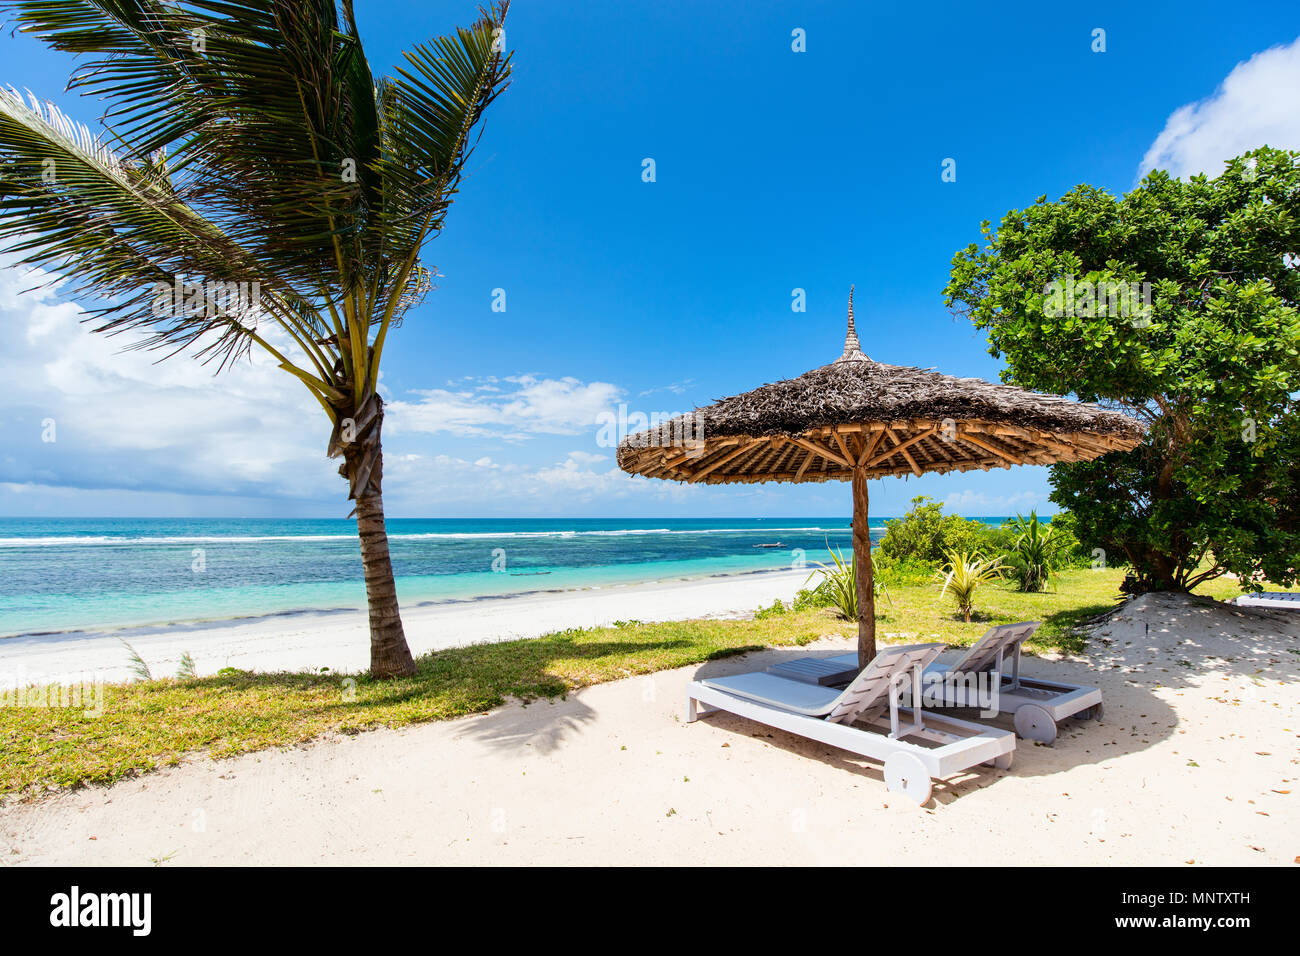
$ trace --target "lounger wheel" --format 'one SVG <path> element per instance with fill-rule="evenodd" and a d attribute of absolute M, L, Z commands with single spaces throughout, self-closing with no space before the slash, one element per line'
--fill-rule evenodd
<path fill-rule="evenodd" d="M 1053 743 L 1057 735 L 1057 727 L 1055 721 L 1047 710 L 1035 704 L 1025 704 L 1016 710 L 1014 716 L 1015 730 L 1020 737 L 1045 744 Z"/>
<path fill-rule="evenodd" d="M 918 757 L 907 753 L 895 753 L 887 757 L 884 763 L 884 777 L 888 790 L 903 793 L 919 805 L 924 805 L 930 798 L 932 790 L 931 777 Z"/>

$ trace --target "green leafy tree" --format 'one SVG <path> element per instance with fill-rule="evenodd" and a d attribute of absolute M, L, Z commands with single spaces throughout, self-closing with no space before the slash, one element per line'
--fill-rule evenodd
<path fill-rule="evenodd" d="M 1132 565 L 1136 590 L 1189 590 L 1202 581 L 1229 571 L 1256 588 L 1263 577 L 1285 585 L 1295 581 L 1300 561 L 1300 428 L 1296 415 L 1300 386 L 1300 321 L 1296 307 L 1300 242 L 1300 154 L 1265 147 L 1229 161 L 1220 177 L 1196 176 L 1185 182 L 1156 170 L 1122 198 L 1083 184 L 1053 203 L 1041 197 L 1027 209 L 1009 211 L 996 229 L 984 222 L 985 246 L 972 245 L 955 255 L 945 295 L 949 306 L 987 333 L 991 355 L 1006 358 L 1005 382 L 1118 407 L 1147 425 L 1147 440 L 1131 453 L 1112 453 L 1094 461 L 1051 466 L 1052 501 L 1068 509 L 1083 547 L 1104 549 L 1111 562 Z"/>
<path fill-rule="evenodd" d="M 358 34 L 350 0 L 0 0 L 0 9 L 21 32 L 32 33 L 55 49 L 82 56 L 69 87 L 107 103 L 100 137 L 66 118 L 57 108 L 0 88 L 0 241 L 24 263 L 69 280 L 83 298 L 97 304 L 89 316 L 97 333 L 138 333 L 132 346 L 190 353 L 223 369 L 258 348 L 315 396 L 332 428 L 326 453 L 339 458 L 355 510 L 368 600 L 372 675 L 385 678 L 415 671 L 400 619 L 384 519 L 379 368 L 389 334 L 429 288 L 432 271 L 421 263 L 421 251 L 442 229 L 485 110 L 507 85 L 510 66 L 502 29 L 509 3 L 483 10 L 474 25 L 410 49 L 395 77 L 373 77 Z"/>
<path fill-rule="evenodd" d="M 1064 509 L 1047 519 L 1060 563 L 1061 568 L 1088 568 L 1094 563 L 1094 556 L 1090 550 L 1084 548 L 1078 537 L 1077 520 L 1073 514 Z"/>
<path fill-rule="evenodd" d="M 878 547 L 879 554 L 888 561 L 924 561 L 935 567 L 944 562 L 948 551 L 970 552 L 979 550 L 996 551 L 1011 541 L 1013 534 L 961 516 L 944 514 L 942 504 L 927 496 L 917 496 L 912 499 L 909 511 L 900 519 L 886 521 L 886 531 Z"/>

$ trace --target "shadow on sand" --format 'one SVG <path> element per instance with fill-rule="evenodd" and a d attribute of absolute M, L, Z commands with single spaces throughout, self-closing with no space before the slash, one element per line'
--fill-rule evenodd
<path fill-rule="evenodd" d="M 1018 739 L 1014 766 L 1006 772 L 983 766 L 935 783 L 935 800 L 940 804 L 997 782 L 1003 775 L 1044 776 L 1137 754 L 1177 734 L 1179 720 L 1166 691 L 1198 688 L 1215 694 L 1250 693 L 1268 681 L 1294 682 L 1300 677 L 1300 613 L 1234 606 L 1186 595 L 1147 595 L 1124 604 L 1113 616 L 1091 629 L 1081 654 L 1055 659 L 1025 655 L 1021 668 L 1026 676 L 1096 686 L 1104 693 L 1106 711 L 1102 721 L 1065 718 L 1052 747 Z M 573 662 L 684 648 L 687 640 L 667 640 L 655 643 L 609 641 L 586 644 L 539 641 L 522 643 L 517 650 L 528 658 L 521 675 L 517 658 L 493 670 L 491 645 L 484 645 L 482 660 L 467 661 L 436 654 L 420 659 L 420 678 L 367 687 L 360 717 L 368 706 L 418 702 L 432 691 L 479 715 L 463 718 L 456 730 L 506 750 L 530 746 L 539 754 L 554 753 L 564 741 L 595 721 L 596 712 L 548 671 L 556 661 Z M 880 794 L 887 799 L 879 763 L 720 711 L 704 715 L 700 727 L 763 740 L 780 749 L 882 784 Z M 803 647 L 734 649 L 674 678 L 672 693 L 680 693 L 686 680 L 755 671 L 797 657 L 843 654 L 851 646 L 838 637 Z M 302 675 L 259 675 L 258 680 L 316 681 L 317 677 Z M 1010 714 L 991 719 L 991 725 L 1013 730 Z M 524 706 L 500 707 L 510 697 L 535 699 Z M 950 715 L 979 722 L 973 711 L 947 710 Z M 358 702 L 322 705 L 322 710 L 346 707 L 357 713 Z M 629 670 L 631 680 L 656 681 L 656 674 L 636 676 Z M 941 660 L 952 662 L 962 651 L 953 648 Z"/>

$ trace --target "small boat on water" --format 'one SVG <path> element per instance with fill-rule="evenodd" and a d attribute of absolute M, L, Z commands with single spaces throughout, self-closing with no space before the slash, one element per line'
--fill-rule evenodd
<path fill-rule="evenodd" d="M 763 548 L 768 549 L 781 548 L 785 546 L 780 542 L 775 543 L 763 543 L 751 545 L 755 548 Z"/>

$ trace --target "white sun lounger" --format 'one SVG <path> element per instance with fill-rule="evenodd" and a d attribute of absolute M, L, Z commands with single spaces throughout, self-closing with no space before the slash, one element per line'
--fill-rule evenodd
<path fill-rule="evenodd" d="M 922 804 L 930 799 L 932 778 L 944 777 L 986 762 L 1005 770 L 1011 766 L 1015 744 L 1014 733 L 905 707 L 902 703 L 903 689 L 920 693 L 922 671 L 945 648 L 941 643 L 883 649 L 842 691 L 763 672 L 699 680 L 687 685 L 687 722 L 696 721 L 703 704 L 707 710 L 722 710 L 883 762 L 886 786 Z"/>
<path fill-rule="evenodd" d="M 1039 627 L 1037 621 L 991 627 L 954 665 L 933 664 L 925 668 L 922 702 L 927 706 L 988 708 L 994 703 L 990 698 L 991 684 L 998 687 L 996 712 L 1012 712 L 1016 731 L 1021 737 L 1047 744 L 1055 741 L 1059 722 L 1071 716 L 1087 719 L 1100 719 L 1104 714 L 1101 691 L 1095 687 L 1021 677 L 1020 672 L 1021 644 Z M 799 681 L 835 686 L 850 680 L 857 669 L 856 653 L 824 658 L 803 658 L 775 665 L 767 672 Z M 979 675 L 989 675 L 981 688 Z M 1010 673 L 1005 672 L 1009 658 Z M 910 694 L 903 701 L 910 704 Z"/>
<path fill-rule="evenodd" d="M 1245 594 L 1238 597 L 1235 602 L 1238 606 L 1248 606 L 1274 608 L 1300 611 L 1300 592 L 1271 592 L 1265 591 Z"/>

